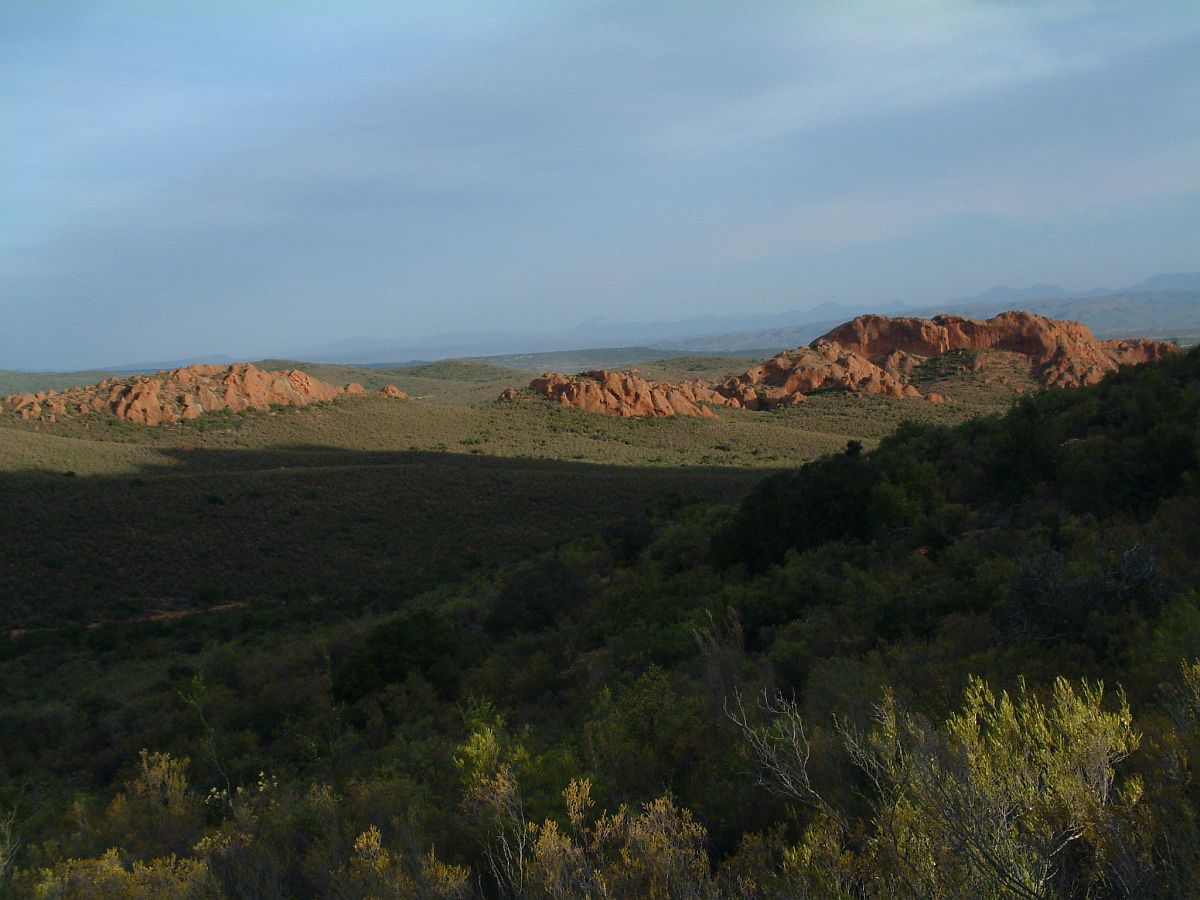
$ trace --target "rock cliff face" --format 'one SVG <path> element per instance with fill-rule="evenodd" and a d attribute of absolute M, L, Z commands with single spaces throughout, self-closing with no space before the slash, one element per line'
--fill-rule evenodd
<path fill-rule="evenodd" d="M 753 409 L 770 409 L 800 404 L 814 391 L 832 390 L 878 394 L 896 398 L 918 398 L 924 396 L 911 382 L 913 373 L 922 362 L 960 349 L 1012 354 L 1027 361 L 1033 378 L 1045 387 L 1075 387 L 1094 383 L 1121 364 L 1138 364 L 1161 359 L 1176 349 L 1170 343 L 1148 340 L 1099 341 L 1082 323 L 1049 319 L 1026 312 L 1008 312 L 983 321 L 948 315 L 928 319 L 861 316 L 836 328 L 806 346 L 783 353 L 716 386 L 699 380 L 680 384 L 646 381 L 636 374 L 596 371 L 570 376 L 549 372 L 529 384 L 531 392 L 586 411 L 625 416 L 654 415 L 715 415 L 708 405 L 725 405 Z M 941 393 L 929 393 L 924 399 L 934 403 L 947 402 Z M 500 399 L 515 400 L 519 395 L 510 388 Z"/>
<path fill-rule="evenodd" d="M 299 370 L 277 371 L 262 370 L 248 363 L 229 366 L 197 365 L 158 373 L 152 376 L 140 375 L 123 379 L 111 378 L 94 385 L 63 390 L 13 395 L 0 400 L 3 410 L 24 419 L 54 423 L 64 416 L 85 416 L 108 413 L 124 420 L 145 425 L 159 425 L 194 419 L 205 413 L 217 411 L 268 410 L 272 405 L 301 406 L 347 394 L 363 393 L 362 386 L 352 384 L 340 388 L 316 379 Z"/>

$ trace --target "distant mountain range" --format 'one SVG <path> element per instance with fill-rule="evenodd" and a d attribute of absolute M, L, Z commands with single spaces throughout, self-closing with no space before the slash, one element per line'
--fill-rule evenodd
<path fill-rule="evenodd" d="M 1052 299 L 1074 299 L 1154 292 L 1181 291 L 1200 291 L 1200 272 L 1192 273 L 1165 273 L 1156 275 L 1139 283 L 1118 289 L 1098 288 L 1081 291 L 1070 291 L 1057 285 L 1039 284 L 1021 288 L 1014 288 L 1004 285 L 993 287 L 979 294 L 950 301 L 948 305 L 968 305 L 1007 304 Z"/>
<path fill-rule="evenodd" d="M 1025 288 L 995 287 L 977 295 L 931 306 L 867 308 L 842 307 L 838 316 L 815 318 L 811 315 L 785 328 L 746 330 L 674 341 L 662 345 L 682 351 L 735 352 L 747 347 L 789 349 L 811 341 L 842 322 L 865 313 L 930 317 L 940 314 L 951 314 L 984 319 L 1005 311 L 1018 308 L 1052 318 L 1082 321 L 1100 338 L 1140 337 L 1184 338 L 1193 341 L 1200 336 L 1200 273 L 1161 274 L 1119 291 L 1104 290 L 1068 291 L 1053 285 L 1036 285 Z"/>
<path fill-rule="evenodd" d="M 497 332 L 457 332 L 440 334 L 412 342 L 389 338 L 357 337 L 305 348 L 288 355 L 299 360 L 372 366 L 418 363 L 450 358 L 489 358 L 524 359 L 524 364 L 556 353 L 620 349 L 619 358 L 653 359 L 676 353 L 760 354 L 802 345 L 861 313 L 930 317 L 945 312 L 983 319 L 1015 307 L 1055 318 L 1083 321 L 1101 338 L 1142 336 L 1180 338 L 1190 343 L 1200 339 L 1200 273 L 1162 273 L 1125 288 L 1070 291 L 1057 285 L 1041 284 L 1020 288 L 999 285 L 979 294 L 932 305 L 874 304 L 823 304 L 807 309 L 765 314 L 707 315 L 680 320 L 643 322 L 595 318 L 569 328 L 537 334 Z M 206 362 L 225 364 L 234 361 L 224 355 L 122 365 L 84 373 L 4 373 L 6 386 L 23 391 L 26 383 L 57 387 L 94 380 L 96 374 L 150 372 Z"/>
<path fill-rule="evenodd" d="M 1200 330 L 1200 288 L 1190 290 L 1132 291 L 1084 297 L 1047 298 L 1025 301 L 1024 308 L 1047 317 L 1083 321 L 1099 337 L 1164 337 Z M 1007 303 L 987 303 L 940 307 L 936 311 L 975 317 L 989 316 L 1013 307 Z"/>
<path fill-rule="evenodd" d="M 1016 307 L 1048 316 L 1083 321 L 1100 337 L 1171 336 L 1200 333 L 1200 273 L 1163 273 L 1120 290 L 1101 288 L 1073 292 L 1057 285 L 1041 284 L 1020 288 L 999 285 L 979 294 L 932 305 L 874 304 L 824 304 L 807 309 L 765 314 L 707 315 L 680 320 L 643 322 L 596 318 L 567 329 L 533 335 L 493 332 L 440 334 L 410 345 L 389 339 L 361 337 L 306 348 L 295 355 L 312 361 L 369 364 L 394 363 L 455 357 L 483 357 L 603 348 L 649 347 L 690 352 L 723 353 L 800 346 L 850 318 L 866 313 L 928 317 L 942 312 L 984 318 Z"/>
<path fill-rule="evenodd" d="M 457 357 L 489 357 L 574 351 L 600 348 L 669 347 L 683 339 L 730 333 L 748 327 L 767 330 L 784 328 L 817 315 L 839 322 L 853 315 L 854 308 L 826 304 L 810 310 L 763 314 L 708 315 L 679 320 L 638 321 L 592 318 L 570 328 L 535 334 L 524 334 L 500 332 L 444 333 L 425 338 L 418 343 L 406 344 L 391 338 L 360 337 L 307 347 L 292 355 L 305 360 L 373 365 L 401 363 Z"/>

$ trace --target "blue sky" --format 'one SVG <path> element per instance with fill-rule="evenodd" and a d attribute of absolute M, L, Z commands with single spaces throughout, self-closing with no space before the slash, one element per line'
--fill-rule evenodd
<path fill-rule="evenodd" d="M 1128 285 L 1157 272 L 1200 269 L 1200 4 L 1190 3 L 451 3 L 63 3 L 0 3 L 0 368 L 73 368 L 208 354 L 259 358 L 363 334 L 410 344 L 442 331 L 549 331 L 596 317 L 645 320 L 800 309 L 819 304 L 933 303 L 1003 283 L 1055 282 L 1070 288 Z"/>

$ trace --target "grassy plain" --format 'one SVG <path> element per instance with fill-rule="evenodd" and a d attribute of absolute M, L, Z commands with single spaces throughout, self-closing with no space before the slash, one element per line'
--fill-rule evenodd
<path fill-rule="evenodd" d="M 43 390 L 63 390 L 67 388 L 94 384 L 117 373 L 104 370 L 89 370 L 70 372 L 30 372 L 0 369 L 0 397 L 22 392 L 35 392 Z"/>

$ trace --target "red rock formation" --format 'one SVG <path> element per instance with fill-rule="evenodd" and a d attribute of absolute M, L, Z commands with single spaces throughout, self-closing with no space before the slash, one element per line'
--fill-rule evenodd
<path fill-rule="evenodd" d="M 379 391 L 381 395 L 397 399 L 408 399 L 409 395 L 405 392 L 399 389 L 394 385 L 388 384 Z"/>
<path fill-rule="evenodd" d="M 587 411 L 624 417 L 643 416 L 715 416 L 712 410 L 700 403 L 730 404 L 728 400 L 700 381 L 679 384 L 646 381 L 636 371 L 625 373 L 594 370 L 571 376 L 548 372 L 531 382 L 529 388 L 532 392 L 549 398 L 565 406 L 576 407 Z M 516 392 L 510 390 L 501 395 L 502 400 L 516 399 Z"/>
<path fill-rule="evenodd" d="M 820 390 L 835 390 L 882 394 L 898 398 L 920 396 L 914 387 L 903 382 L 897 372 L 887 370 L 854 353 L 848 352 L 837 344 L 826 340 L 817 340 L 808 346 L 785 352 L 737 377 L 729 379 L 718 388 L 721 394 L 749 409 L 771 409 L 803 402 L 807 394 Z"/>
<path fill-rule="evenodd" d="M 897 351 L 917 357 L 937 357 L 953 350 L 1001 350 L 1019 353 L 1029 359 L 1035 377 L 1042 385 L 1070 387 L 1096 383 L 1109 371 L 1124 363 L 1135 364 L 1161 359 L 1176 349 L 1170 343 L 1150 340 L 1099 341 L 1083 323 L 1051 319 L 1025 312 L 1012 311 L 1000 314 L 988 320 L 975 320 L 957 316 L 939 316 L 932 319 L 897 318 L 872 315 L 859 317 L 832 330 L 817 340 L 834 342 L 846 350 L 878 364 L 884 364 Z"/>
<path fill-rule="evenodd" d="M 318 380 L 299 370 L 266 371 L 249 364 L 228 366 L 200 365 L 123 379 L 111 378 L 91 386 L 72 388 L 59 393 L 19 394 L 3 398 L 3 403 L 23 419 L 56 420 L 68 412 L 82 416 L 107 411 L 120 419 L 146 425 L 168 424 L 199 417 L 203 413 L 221 410 L 268 410 L 274 405 L 299 406 L 363 391 L 337 387 Z"/>
<path fill-rule="evenodd" d="M 985 321 L 954 316 L 940 316 L 930 319 L 863 316 L 841 325 L 804 347 L 787 351 L 715 387 L 700 381 L 677 384 L 645 381 L 637 375 L 595 371 L 572 377 L 549 372 L 530 383 L 530 390 L 560 403 L 594 412 L 625 416 L 656 415 L 714 415 L 705 403 L 753 409 L 770 409 L 800 404 L 814 391 L 831 390 L 879 394 L 900 399 L 922 396 L 909 380 L 920 361 L 956 350 L 982 350 L 1026 359 L 1036 380 L 1044 386 L 1071 387 L 1095 383 L 1118 366 L 1162 359 L 1176 349 L 1170 343 L 1148 340 L 1098 341 L 1082 323 L 1053 320 L 1025 312 L 1007 312 Z M 930 403 L 945 403 L 945 396 L 933 392 L 926 397 Z M 515 400 L 519 395 L 511 389 L 501 394 L 501 400 Z"/>

